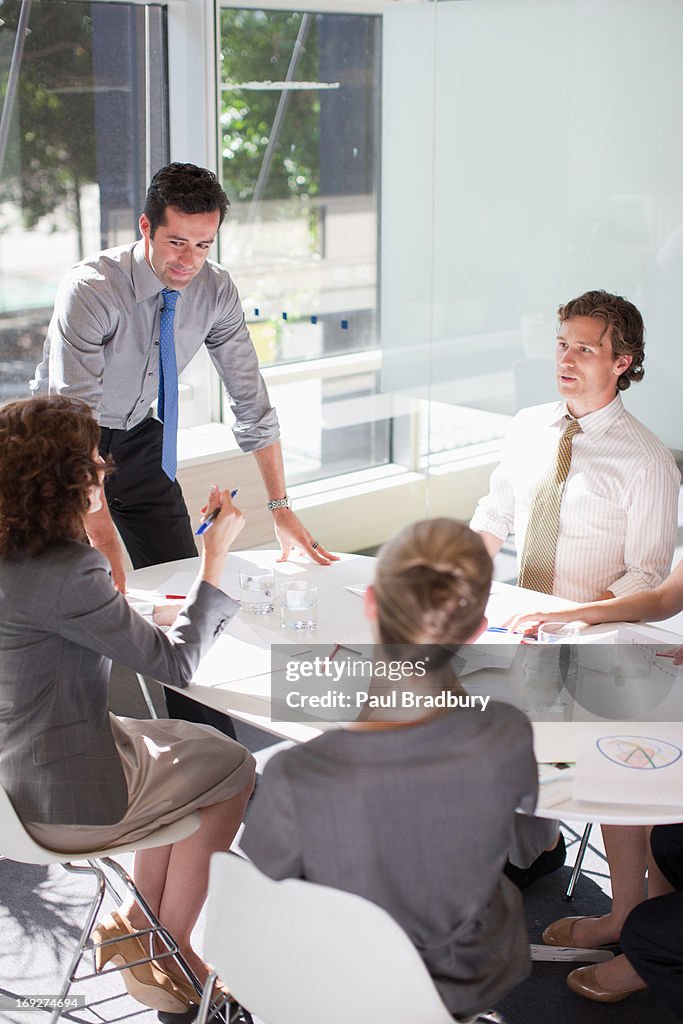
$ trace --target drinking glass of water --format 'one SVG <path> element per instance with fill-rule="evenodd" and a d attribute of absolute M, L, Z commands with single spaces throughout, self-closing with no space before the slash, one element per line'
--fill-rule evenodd
<path fill-rule="evenodd" d="M 253 566 L 240 569 L 239 576 L 241 609 L 245 612 L 258 615 L 265 615 L 273 612 L 275 595 L 275 578 L 273 569 Z"/>
<path fill-rule="evenodd" d="M 281 624 L 284 629 L 293 631 L 310 630 L 317 628 L 318 620 L 317 586 L 305 581 L 292 581 L 281 584 L 281 601 L 280 606 Z"/>

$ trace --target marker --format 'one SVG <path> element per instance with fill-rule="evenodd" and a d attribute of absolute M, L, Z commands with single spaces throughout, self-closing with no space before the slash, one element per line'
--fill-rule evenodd
<path fill-rule="evenodd" d="M 221 506 L 219 504 L 213 511 L 200 525 L 195 532 L 195 536 L 202 536 L 213 524 L 221 510 Z M 233 489 L 230 494 L 230 498 L 232 499 L 237 496 L 239 488 Z"/>
<path fill-rule="evenodd" d="M 187 595 L 174 594 L 165 594 L 164 596 L 166 600 L 185 600 Z"/>

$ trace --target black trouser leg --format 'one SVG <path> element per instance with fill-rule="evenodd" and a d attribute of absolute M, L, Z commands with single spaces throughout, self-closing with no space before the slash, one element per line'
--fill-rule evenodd
<path fill-rule="evenodd" d="M 647 900 L 636 907 L 628 917 L 622 930 L 620 941 L 622 948 L 638 973 L 651 988 L 659 1001 L 683 1020 L 683 824 L 656 825 L 651 832 L 651 849 L 658 867 L 677 892 Z"/>
<path fill-rule="evenodd" d="M 647 900 L 637 906 L 628 917 L 622 929 L 620 943 L 623 951 L 639 975 L 651 988 L 656 998 L 679 1018 L 683 1020 L 683 891 Z"/>
<path fill-rule="evenodd" d="M 654 858 L 659 868 L 676 891 L 683 891 L 683 824 L 657 825 L 651 831 L 650 844 Z"/>
<path fill-rule="evenodd" d="M 197 551 L 189 517 L 181 489 L 177 481 L 170 481 L 161 468 L 162 424 L 150 417 L 131 431 L 101 429 L 100 451 L 104 454 L 111 452 L 117 471 L 105 481 L 105 492 L 112 517 L 120 533 L 135 569 L 197 555 Z"/>
<path fill-rule="evenodd" d="M 100 451 L 104 455 L 111 452 L 117 471 L 105 481 L 105 491 L 111 514 L 135 569 L 170 561 L 197 556 L 197 551 L 189 517 L 181 489 L 177 481 L 171 482 L 161 468 L 162 424 L 150 417 L 131 431 L 101 429 Z M 165 688 L 166 705 L 170 717 L 213 726 L 229 737 L 235 738 L 234 725 L 230 717 L 189 698 L 177 690 Z"/>

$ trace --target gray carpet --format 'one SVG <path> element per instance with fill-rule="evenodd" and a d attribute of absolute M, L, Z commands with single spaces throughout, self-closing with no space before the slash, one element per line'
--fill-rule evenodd
<path fill-rule="evenodd" d="M 65 874 L 60 867 L 44 868 L 0 860 L 0 997 L 55 994 L 82 925 L 84 907 L 93 884 L 81 878 Z M 674 1024 L 676 1018 L 659 1007 L 649 993 L 640 994 L 616 1005 L 600 1005 L 578 998 L 567 989 L 564 980 L 572 965 L 539 963 L 534 964 L 531 977 L 497 1006 L 511 1024 Z M 531 941 L 539 943 L 542 930 L 551 921 L 566 914 L 601 914 L 609 908 L 609 884 L 597 829 L 593 829 L 595 840 L 587 855 L 572 906 L 561 901 L 570 873 L 568 866 L 537 883 L 525 893 L 526 915 Z M 121 1021 L 130 1024 L 156 1024 L 156 1014 L 129 998 L 117 974 L 77 984 L 73 990 L 94 1001 L 85 1009 L 69 1013 L 64 1019 L 90 1024 Z M 132 674 L 116 669 L 112 679 L 112 708 L 119 713 L 141 718 L 147 714 Z M 39 1024 L 50 1019 L 45 1011 L 0 1010 L 2 1024 Z M 237 722 L 238 738 L 253 751 L 271 744 L 272 737 Z M 569 846 L 569 859 L 572 863 L 577 845 L 573 831 L 564 829 Z M 349 993 L 349 1006 L 353 1007 L 353 994 Z M 353 1022 L 353 1012 L 350 1008 L 349 1024 Z M 199 921 L 197 939 L 202 933 Z"/>

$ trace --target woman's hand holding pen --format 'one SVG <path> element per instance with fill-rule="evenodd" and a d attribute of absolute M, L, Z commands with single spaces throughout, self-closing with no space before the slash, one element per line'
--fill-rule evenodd
<path fill-rule="evenodd" d="M 230 490 L 220 491 L 216 484 L 211 487 L 207 504 L 202 511 L 204 516 L 204 523 L 211 521 L 211 528 L 207 528 L 202 534 L 203 546 L 200 578 L 219 588 L 224 565 L 231 545 L 245 525 L 244 515 L 233 504 Z"/>

